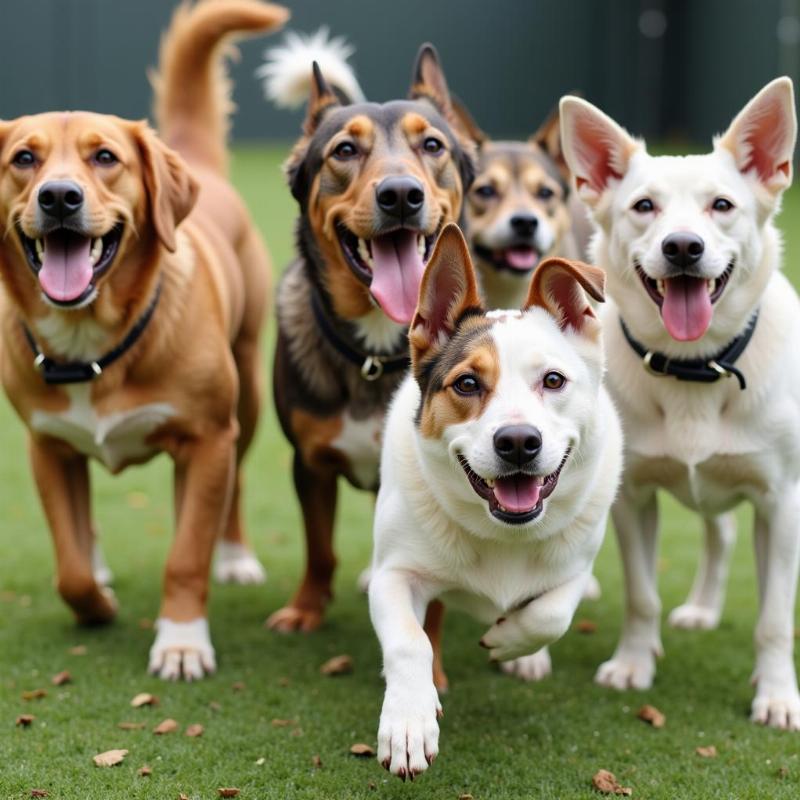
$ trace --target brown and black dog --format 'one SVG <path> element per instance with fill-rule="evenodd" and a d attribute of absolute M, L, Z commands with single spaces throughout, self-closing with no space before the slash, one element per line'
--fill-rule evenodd
<path fill-rule="evenodd" d="M 198 679 L 216 667 L 207 621 L 208 573 L 218 533 L 241 547 L 238 464 L 253 435 L 259 408 L 259 334 L 267 300 L 270 262 L 243 203 L 227 180 L 225 139 L 230 101 L 222 67 L 222 44 L 229 33 L 273 30 L 289 17 L 285 8 L 249 0 L 212 1 L 180 8 L 161 47 L 161 71 L 156 80 L 156 109 L 162 140 L 145 123 L 83 112 L 48 113 L 0 123 L 0 275 L 5 293 L 0 299 L 0 361 L 3 387 L 28 429 L 33 473 L 54 541 L 58 590 L 82 623 L 108 622 L 116 615 L 117 603 L 94 569 L 95 534 L 91 511 L 88 459 L 94 457 L 114 473 L 166 451 L 174 460 L 177 533 L 167 562 L 163 599 L 148 668 L 164 678 Z"/>
<path fill-rule="evenodd" d="M 338 478 L 343 476 L 359 489 L 377 490 L 381 432 L 386 405 L 408 366 L 407 328 L 415 309 L 424 266 L 436 236 L 445 223 L 460 219 L 464 194 L 473 177 L 473 143 L 457 130 L 446 81 L 433 47 L 425 45 L 418 55 L 409 99 L 380 104 L 343 102 L 340 87 L 329 86 L 315 62 L 304 133 L 288 160 L 286 170 L 292 193 L 299 203 L 298 258 L 289 267 L 278 290 L 278 338 L 274 374 L 275 399 L 281 424 L 294 449 L 294 480 L 303 515 L 307 547 L 307 566 L 301 585 L 289 603 L 270 617 L 268 624 L 279 631 L 312 630 L 319 625 L 330 597 L 334 567 L 333 534 Z"/>

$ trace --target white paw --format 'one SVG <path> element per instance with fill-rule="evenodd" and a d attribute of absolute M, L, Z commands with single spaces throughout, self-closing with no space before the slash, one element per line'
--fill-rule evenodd
<path fill-rule="evenodd" d="M 93 549 L 92 560 L 92 565 L 94 577 L 98 585 L 108 587 L 113 581 L 113 574 L 107 564 L 104 557 L 101 549 L 99 543 L 95 542 Z"/>
<path fill-rule="evenodd" d="M 720 618 L 720 612 L 715 609 L 690 603 L 685 603 L 672 610 L 668 617 L 668 622 L 673 628 L 688 629 L 698 629 L 709 630 L 714 629 L 718 626 Z"/>
<path fill-rule="evenodd" d="M 785 730 L 800 731 L 800 695 L 793 681 L 788 681 L 786 686 L 767 685 L 765 681 L 759 681 L 757 692 L 751 707 L 751 721 L 760 724 Z"/>
<path fill-rule="evenodd" d="M 402 691 L 387 688 L 380 719 L 378 735 L 378 760 L 388 771 L 404 780 L 408 777 L 412 779 L 427 769 L 438 753 L 439 728 L 437 720 L 442 711 L 435 688 L 431 685 L 425 689 L 414 688 Z"/>
<path fill-rule="evenodd" d="M 372 574 L 372 567 L 370 566 L 362 570 L 357 579 L 356 586 L 363 593 L 367 593 Z"/>
<path fill-rule="evenodd" d="M 182 623 L 159 617 L 155 625 L 157 634 L 149 655 L 148 671 L 165 680 L 177 680 L 182 677 L 187 681 L 198 680 L 216 670 L 215 652 L 209 636 L 208 622 L 204 617 L 188 622 Z"/>
<path fill-rule="evenodd" d="M 644 690 L 649 689 L 652 685 L 655 673 L 655 655 L 650 649 L 639 650 L 619 649 L 611 660 L 605 662 L 599 666 L 595 676 L 595 682 L 600 685 L 619 690 L 634 689 Z"/>
<path fill-rule="evenodd" d="M 602 595 L 602 591 L 600 583 L 593 573 L 589 578 L 582 594 L 582 599 L 585 600 L 595 601 L 600 599 Z"/>
<path fill-rule="evenodd" d="M 267 577 L 266 572 L 256 556 L 244 545 L 221 540 L 217 543 L 213 573 L 215 581 L 219 583 L 250 584 L 263 584 Z"/>
<path fill-rule="evenodd" d="M 547 648 L 543 648 L 532 654 L 501 663 L 501 669 L 506 673 L 527 682 L 539 681 L 548 676 L 552 673 L 551 659 Z"/>

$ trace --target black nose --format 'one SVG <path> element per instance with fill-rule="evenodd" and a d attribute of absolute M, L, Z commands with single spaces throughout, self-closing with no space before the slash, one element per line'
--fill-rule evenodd
<path fill-rule="evenodd" d="M 515 234 L 522 238 L 532 238 L 538 226 L 538 221 L 537 217 L 529 214 L 518 214 L 511 217 L 510 222 L 511 227 Z"/>
<path fill-rule="evenodd" d="M 76 182 L 69 180 L 60 180 L 56 181 L 50 181 L 42 185 L 38 194 L 38 203 L 43 212 L 50 216 L 63 219 L 80 210 L 84 201 L 84 196 L 81 188 Z"/>
<path fill-rule="evenodd" d="M 702 256 L 704 251 L 704 241 L 694 233 L 686 232 L 669 234 L 662 242 L 662 253 L 669 262 L 678 267 L 683 268 L 696 264 Z"/>
<path fill-rule="evenodd" d="M 402 221 L 414 215 L 423 207 L 425 200 L 425 193 L 422 184 L 415 178 L 408 176 L 391 176 L 381 180 L 376 189 L 376 195 L 378 206 L 386 213 Z"/>
<path fill-rule="evenodd" d="M 521 467 L 530 463 L 540 452 L 542 445 L 542 439 L 540 431 L 535 427 L 528 425 L 513 425 L 500 428 L 494 434 L 493 442 L 495 451 L 500 458 L 514 466 Z"/>

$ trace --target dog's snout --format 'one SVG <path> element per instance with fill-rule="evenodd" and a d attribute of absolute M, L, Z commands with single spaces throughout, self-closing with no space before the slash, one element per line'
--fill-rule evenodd
<path fill-rule="evenodd" d="M 662 241 L 662 253 L 669 262 L 677 267 L 684 268 L 696 264 L 704 254 L 704 240 L 692 232 L 680 232 L 671 234 Z"/>
<path fill-rule="evenodd" d="M 425 200 L 425 193 L 424 188 L 420 181 L 410 176 L 390 176 L 383 179 L 376 188 L 376 195 L 377 203 L 381 210 L 388 214 L 401 220 L 401 221 L 416 214 L 423 207 Z"/>
<path fill-rule="evenodd" d="M 532 238 L 538 226 L 538 219 L 535 215 L 529 214 L 516 214 L 510 218 L 510 225 L 514 233 L 521 238 Z"/>
<path fill-rule="evenodd" d="M 42 211 L 49 216 L 61 219 L 68 217 L 81 209 L 84 202 L 84 197 L 82 189 L 76 182 L 69 180 L 48 181 L 40 187 L 38 194 L 38 203 Z"/>
<path fill-rule="evenodd" d="M 495 451 L 499 457 L 510 464 L 519 467 L 529 464 L 540 453 L 542 446 L 542 436 L 538 429 L 529 425 L 511 425 L 499 428 L 494 435 L 493 442 Z"/>

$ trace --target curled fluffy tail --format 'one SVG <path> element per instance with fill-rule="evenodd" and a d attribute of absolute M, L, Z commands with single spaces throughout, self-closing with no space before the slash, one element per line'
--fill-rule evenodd
<path fill-rule="evenodd" d="M 226 140 L 229 128 L 229 116 L 235 108 L 231 98 L 231 83 L 225 71 L 224 55 L 231 52 L 230 41 L 232 35 L 271 31 L 281 27 L 289 17 L 289 11 L 282 6 L 251 0 L 205 0 L 195 5 L 184 0 L 175 13 L 169 28 L 162 38 L 158 72 L 150 74 L 155 93 L 154 112 L 159 131 L 166 142 L 180 152 L 189 162 L 200 162 L 224 173 L 227 165 Z"/>
<path fill-rule="evenodd" d="M 281 45 L 268 49 L 265 53 L 265 62 L 255 74 L 262 79 L 266 97 L 279 107 L 295 108 L 304 104 L 310 96 L 312 75 L 312 62 L 317 62 L 325 79 L 338 94 L 344 103 L 364 102 L 365 98 L 353 69 L 347 61 L 355 49 L 342 37 L 331 37 L 328 28 L 323 27 L 312 34 L 303 34 L 291 31 L 287 32 Z"/>

